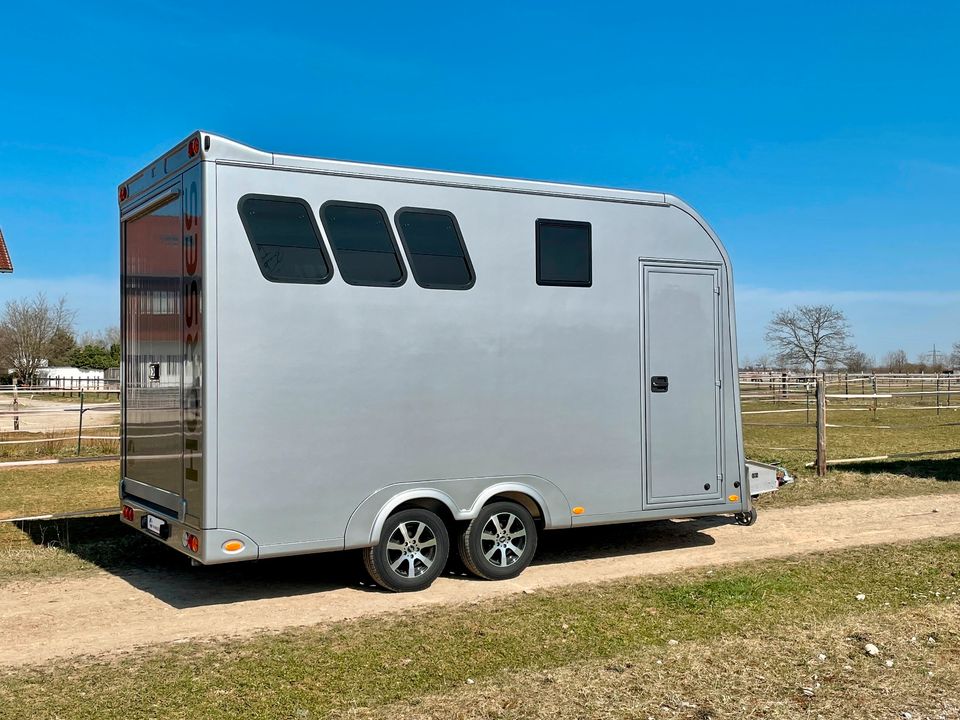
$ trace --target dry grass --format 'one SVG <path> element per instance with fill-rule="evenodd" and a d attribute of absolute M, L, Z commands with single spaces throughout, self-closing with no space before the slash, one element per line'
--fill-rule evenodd
<path fill-rule="evenodd" d="M 663 718 L 695 720 L 760 717 L 772 720 L 801 717 L 848 718 L 897 718 L 907 711 L 915 718 L 960 718 L 960 617 L 955 606 L 875 613 L 855 619 L 845 618 L 807 627 L 789 628 L 797 634 L 766 634 L 749 627 L 741 636 L 647 648 L 611 659 L 574 664 L 528 674 L 505 671 L 478 684 L 466 684 L 446 694 L 342 712 L 341 717 L 354 719 L 403 718 L 410 720 L 499 720 L 505 718 L 557 719 L 602 718 Z M 882 655 L 870 658 L 862 649 L 867 641 L 879 646 Z"/>
<path fill-rule="evenodd" d="M 827 427 L 827 454 L 830 459 L 853 458 L 960 448 L 960 410 L 922 411 L 907 409 L 903 406 L 881 407 L 876 414 L 854 409 L 852 402 L 836 401 L 828 407 L 827 422 L 838 425 L 854 425 L 863 427 Z M 803 465 L 815 459 L 816 432 L 813 425 L 815 413 L 811 411 L 809 423 L 803 412 L 793 413 L 743 416 L 744 445 L 747 458 L 783 464 L 796 474 L 811 474 Z M 743 411 L 776 409 L 774 405 L 745 402 Z M 954 400 L 960 404 L 960 392 L 956 392 Z M 796 405 L 783 405 L 784 408 L 796 408 Z"/>
<path fill-rule="evenodd" d="M 757 502 L 758 508 L 788 507 L 805 506 L 833 502 L 870 499 L 945 494 L 960 492 L 960 458 L 950 459 L 915 461 L 895 461 L 860 465 L 857 471 L 833 469 L 826 477 L 820 478 L 807 474 L 798 478 L 796 482 L 773 493 L 762 496 Z"/>
<path fill-rule="evenodd" d="M 193 643 L 155 648 L 133 656 L 8 671 L 0 680 L 0 716 L 109 719 L 157 715 L 194 718 L 371 716 L 412 717 L 693 717 L 886 717 L 895 709 L 950 714 L 956 709 L 960 538 L 874 548 L 611 583 L 579 586 L 453 607 L 434 607 L 410 613 L 220 643 Z M 881 646 L 882 656 L 870 659 L 860 654 L 866 640 Z"/>
<path fill-rule="evenodd" d="M 16 444 L 0 445 L 0 460 L 30 460 L 75 457 L 77 446 L 77 433 L 75 429 L 44 432 L 10 432 L 0 433 L 0 442 L 15 442 Z M 94 457 L 119 454 L 119 442 L 112 440 L 98 440 L 82 439 L 81 444 L 81 457 Z M 111 437 L 118 436 L 118 428 L 93 428 L 83 430 L 86 437 Z"/>
<path fill-rule="evenodd" d="M 115 461 L 6 468 L 0 471 L 0 519 L 114 506 L 118 506 L 119 463 Z"/>
<path fill-rule="evenodd" d="M 79 527 L 77 523 L 61 522 L 0 523 L 0 585 L 14 580 L 64 575 L 93 569 L 100 555 L 122 545 L 126 538 L 114 536 L 122 529 L 116 518 L 105 518 L 101 524 L 84 517 L 83 530 L 71 536 L 71 529 Z M 117 505 L 119 463 L 112 462 L 7 468 L 0 472 L 0 519 Z M 116 533 L 109 532 L 110 526 L 116 524 Z"/>
<path fill-rule="evenodd" d="M 808 505 L 830 502 L 886 497 L 900 497 L 960 492 L 960 454 L 933 457 L 926 459 L 908 459 L 872 462 L 831 468 L 827 478 L 816 478 L 812 469 L 804 466 L 815 459 L 816 432 L 813 426 L 815 411 L 811 410 L 809 420 L 803 412 L 743 416 L 744 446 L 747 458 L 784 465 L 799 479 L 797 483 L 762 499 L 758 504 L 761 508 Z M 832 401 L 828 408 L 828 423 L 840 425 L 855 425 L 863 427 L 827 427 L 827 458 L 864 457 L 960 448 L 960 411 L 942 409 L 938 415 L 935 410 L 910 410 L 922 400 L 906 399 L 895 405 L 881 405 L 876 413 L 854 409 L 866 401 Z M 744 411 L 800 408 L 804 405 L 744 402 Z M 960 403 L 960 392 L 954 391 L 951 402 Z M 921 401 L 929 404 L 934 401 L 927 397 Z M 859 392 L 859 387 L 850 387 L 851 392 Z"/>

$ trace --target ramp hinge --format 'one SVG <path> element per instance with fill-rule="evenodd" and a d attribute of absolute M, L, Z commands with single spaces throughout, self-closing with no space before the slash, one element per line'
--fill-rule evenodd
<path fill-rule="evenodd" d="M 715 383 L 716 387 L 721 387 L 722 381 L 720 380 L 716 380 Z"/>

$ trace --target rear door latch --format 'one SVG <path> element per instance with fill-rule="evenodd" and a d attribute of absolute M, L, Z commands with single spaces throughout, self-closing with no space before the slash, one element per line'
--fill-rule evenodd
<path fill-rule="evenodd" d="M 668 391 L 669 385 L 669 380 L 667 376 L 651 376 L 651 392 L 656 393 L 664 393 Z"/>

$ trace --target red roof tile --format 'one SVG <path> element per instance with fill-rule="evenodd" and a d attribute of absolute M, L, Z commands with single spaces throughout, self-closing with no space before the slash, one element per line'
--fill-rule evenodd
<path fill-rule="evenodd" d="M 8 273 L 13 272 L 13 265 L 3 236 L 2 229 L 0 229 L 0 273 Z"/>

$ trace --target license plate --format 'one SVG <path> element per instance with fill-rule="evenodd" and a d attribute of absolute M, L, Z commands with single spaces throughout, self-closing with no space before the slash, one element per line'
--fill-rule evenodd
<path fill-rule="evenodd" d="M 164 524 L 164 521 L 151 515 L 146 515 L 146 528 L 151 532 L 157 535 L 161 535 L 161 530 Z"/>

